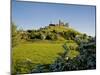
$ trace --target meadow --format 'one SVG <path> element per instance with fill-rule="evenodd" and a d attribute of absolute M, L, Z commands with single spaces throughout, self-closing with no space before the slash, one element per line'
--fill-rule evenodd
<path fill-rule="evenodd" d="M 33 42 L 24 42 L 12 48 L 12 57 L 13 55 L 12 59 L 13 57 L 13 62 L 16 62 L 18 60 L 29 60 L 33 62 L 31 63 L 38 64 L 49 64 L 53 63 L 56 59 L 58 56 L 59 58 L 59 53 L 63 53 L 64 51 L 63 47 L 62 47 L 65 41 L 35 41 Z M 76 56 L 80 53 L 76 50 L 71 50 L 68 52 L 68 56 L 71 58 L 77 57 Z M 75 42 L 71 42 L 73 43 L 68 44 L 69 46 L 74 45 L 72 46 L 77 47 L 77 44 Z"/>

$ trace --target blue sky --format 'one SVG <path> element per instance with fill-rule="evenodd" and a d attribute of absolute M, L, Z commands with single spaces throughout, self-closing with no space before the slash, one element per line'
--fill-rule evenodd
<path fill-rule="evenodd" d="M 26 30 L 27 29 L 38 29 L 38 28 L 46 26 L 52 21 L 52 23 L 58 23 L 59 18 L 60 19 L 65 22 L 67 22 L 71 25 L 70 26 L 77 30 L 81 32 L 86 33 L 89 35 L 90 35 L 94 36 L 95 34 L 95 6 L 87 6 L 77 5 L 61 4 L 57 4 L 43 3 L 27 2 L 22 2 L 16 1 L 18 2 L 13 1 L 15 2 L 12 2 L 12 21 L 20 28 L 22 28 Z"/>

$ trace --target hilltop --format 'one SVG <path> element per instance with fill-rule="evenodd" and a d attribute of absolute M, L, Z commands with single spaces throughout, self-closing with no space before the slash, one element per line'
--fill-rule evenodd
<path fill-rule="evenodd" d="M 27 30 L 27 32 L 31 35 L 30 38 L 31 39 L 35 39 L 48 40 L 74 40 L 74 39 L 76 35 L 80 35 L 81 33 L 74 29 L 70 27 L 69 23 L 65 23 L 60 20 L 59 19 L 59 23 L 57 24 L 50 23 L 49 25 L 44 27 L 45 28 L 41 28 L 37 30 Z"/>

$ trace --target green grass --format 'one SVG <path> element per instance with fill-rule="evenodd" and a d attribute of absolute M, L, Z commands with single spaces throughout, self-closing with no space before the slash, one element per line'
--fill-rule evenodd
<path fill-rule="evenodd" d="M 55 41 L 54 42 L 50 41 L 37 41 L 33 42 L 28 42 L 22 43 L 12 49 L 12 57 L 14 62 L 17 60 L 23 60 L 28 59 L 32 61 L 34 63 L 39 64 L 37 63 L 44 64 L 49 64 L 53 63 L 55 59 L 59 56 L 58 54 L 63 52 L 64 50 L 62 46 L 64 44 L 64 40 L 63 42 Z M 70 55 L 68 56 L 72 58 L 79 54 L 76 50 L 71 50 L 72 51 L 69 51 L 68 55 Z M 75 43 L 70 43 L 73 44 L 75 47 L 76 43 Z"/>
<path fill-rule="evenodd" d="M 54 59 L 58 56 L 57 54 L 61 52 L 63 52 L 62 44 L 55 44 L 51 43 L 53 44 L 49 43 L 27 43 L 19 45 L 14 48 L 13 49 L 13 59 L 15 60 L 20 59 L 24 60 L 22 59 L 29 59 L 34 63 L 38 63 L 47 64 L 52 63 Z"/>

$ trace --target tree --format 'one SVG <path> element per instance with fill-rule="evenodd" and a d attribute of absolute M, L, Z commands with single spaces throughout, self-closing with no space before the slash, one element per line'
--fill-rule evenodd
<path fill-rule="evenodd" d="M 57 40 L 57 34 L 49 32 L 46 37 L 47 40 Z"/>
<path fill-rule="evenodd" d="M 44 34 L 40 34 L 40 36 L 41 40 L 45 40 L 46 36 Z"/>
<path fill-rule="evenodd" d="M 13 22 L 12 25 L 12 47 L 13 47 L 19 44 L 20 40 L 21 40 L 21 36 L 19 30 L 18 32 L 17 27 Z"/>

